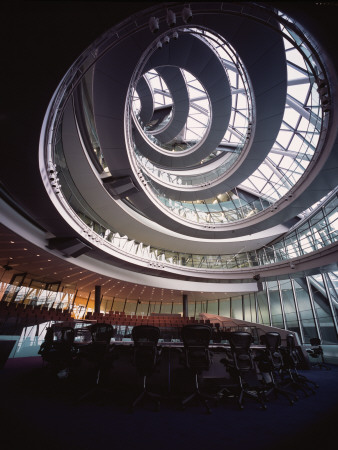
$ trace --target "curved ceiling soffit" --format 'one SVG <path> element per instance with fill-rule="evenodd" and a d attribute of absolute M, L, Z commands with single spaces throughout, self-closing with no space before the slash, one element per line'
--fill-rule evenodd
<path fill-rule="evenodd" d="M 189 111 L 189 97 L 188 92 L 184 78 L 179 68 L 175 67 L 166 66 L 156 68 L 156 70 L 167 85 L 171 95 L 173 103 L 172 117 L 168 125 L 163 131 L 156 132 L 152 133 L 158 140 L 165 143 L 169 142 L 179 135 L 184 127 L 188 117 Z"/>
<path fill-rule="evenodd" d="M 144 123 L 148 123 L 151 119 L 153 117 L 154 107 L 153 97 L 151 89 L 148 83 L 144 77 L 141 77 L 137 83 L 136 90 L 140 100 L 142 106 L 140 112 L 140 120 Z"/>
<path fill-rule="evenodd" d="M 193 192 L 178 192 L 174 189 L 168 189 L 168 194 L 175 198 L 191 200 L 196 198 L 196 190 L 200 199 L 209 198 L 232 188 L 252 173 L 253 168 L 258 167 L 270 149 L 278 133 L 284 110 L 286 93 L 286 71 L 285 54 L 281 36 L 261 24 L 238 17 L 232 17 L 222 16 L 222 24 L 226 20 L 233 25 L 227 27 L 228 39 L 232 38 L 234 47 L 241 47 L 238 52 L 248 70 L 252 85 L 255 98 L 257 118 L 256 128 L 246 159 L 241 158 L 227 174 L 225 180 L 215 187 L 196 188 Z M 123 171 L 130 173 L 128 160 L 125 155 L 125 147 L 124 136 L 121 132 L 121 112 L 124 105 L 124 98 L 121 94 L 121 81 L 117 84 L 116 78 L 120 78 L 116 73 L 116 66 L 111 67 L 113 74 L 109 69 L 105 61 L 99 60 L 95 69 L 94 88 L 94 112 L 102 149 L 111 172 L 121 175 Z M 255 37 L 249 41 L 256 43 L 255 47 L 260 49 L 257 62 L 252 60 L 253 48 L 241 45 L 243 40 L 235 37 L 242 34 L 242 29 L 246 30 Z M 127 49 L 113 49 L 116 57 Z M 114 106 L 105 104 L 113 95 L 114 101 Z M 261 69 L 262 51 L 264 56 L 264 70 Z M 234 22 L 237 22 L 236 27 L 237 32 L 234 37 Z M 213 22 L 217 27 L 218 19 L 214 18 Z M 109 60 L 114 59 L 111 50 Z M 125 73 L 126 69 L 123 69 L 124 73 L 122 79 L 126 79 Z M 125 86 L 124 94 L 126 94 L 127 86 Z M 180 42 L 181 38 L 173 43 Z M 115 91 L 118 87 L 117 97 Z M 128 46 L 133 44 L 133 39 Z M 130 60 L 128 65 L 132 67 Z M 102 86 L 102 78 L 105 78 Z"/>
<path fill-rule="evenodd" d="M 213 234 L 209 234 L 208 232 L 204 235 L 207 239 L 207 237 L 211 237 L 212 235 L 212 237 L 216 236 L 221 238 L 222 237 L 221 234 L 217 233 Z M 233 234 L 229 235 L 232 237 L 235 235 Z M 109 76 L 110 79 L 113 77 Z M 128 60 L 129 58 L 130 54 L 129 56 L 128 54 Z M 226 234 L 229 233 L 228 231 Z M 243 231 L 242 234 L 244 234 Z M 157 216 L 156 219 L 157 221 Z M 120 154 L 119 156 L 121 156 Z M 182 229 L 181 227 L 180 229 Z M 239 235 L 241 235 L 240 233 Z M 237 231 L 236 232 L 237 234 Z"/>

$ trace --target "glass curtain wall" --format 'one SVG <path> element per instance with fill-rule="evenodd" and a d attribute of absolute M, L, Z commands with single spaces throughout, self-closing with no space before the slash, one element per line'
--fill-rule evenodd
<path fill-rule="evenodd" d="M 297 332 L 302 344 L 309 344 L 312 337 L 319 337 L 324 345 L 338 344 L 338 272 L 329 272 L 305 277 L 292 278 L 282 277 L 262 283 L 262 290 L 256 293 L 252 293 L 213 300 L 193 301 L 188 301 L 188 316 L 198 318 L 201 313 L 219 314 L 221 316 L 272 326 Z M 88 299 L 77 297 L 74 290 L 63 288 L 59 290 L 59 286 L 40 286 L 31 279 L 28 286 L 22 285 L 23 275 L 14 279 L 14 284 L 0 282 L 1 301 L 8 303 L 20 303 L 33 305 L 37 308 L 44 307 L 59 309 L 70 309 L 74 317 L 78 319 L 85 317 L 86 312 L 93 311 L 93 303 Z M 146 316 L 153 313 L 160 314 L 183 314 L 183 302 L 148 302 L 143 300 L 111 298 L 103 296 L 101 303 L 101 313 L 107 313 L 111 311 L 120 312 L 130 315 Z"/>

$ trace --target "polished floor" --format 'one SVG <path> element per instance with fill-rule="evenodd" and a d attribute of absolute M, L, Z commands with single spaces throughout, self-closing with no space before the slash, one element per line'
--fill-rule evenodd
<path fill-rule="evenodd" d="M 126 384 L 110 385 L 111 392 L 96 392 L 81 401 L 77 401 L 89 386 L 86 378 L 62 379 L 56 378 L 47 373 L 40 357 L 10 359 L 0 371 L 1 389 L 0 420 L 1 434 L 1 448 L 14 450 L 28 447 L 36 449 L 82 449 L 119 448 L 128 450 L 142 448 L 176 449 L 233 448 L 267 449 L 302 448 L 307 444 L 307 449 L 328 448 L 336 442 L 338 417 L 338 367 L 333 365 L 330 371 L 315 369 L 303 372 L 310 379 L 320 384 L 315 394 L 308 397 L 303 396 L 292 406 L 282 397 L 269 400 L 267 410 L 261 410 L 258 404 L 249 400 L 245 402 L 245 408 L 240 410 L 234 399 L 226 399 L 212 406 L 212 414 L 206 414 L 204 407 L 197 403 L 187 407 L 183 412 L 178 406 L 181 393 L 177 392 L 162 401 L 160 411 L 155 413 L 152 403 L 140 404 L 131 414 L 128 407 L 138 391 L 137 376 L 128 370 L 120 372 Z"/>

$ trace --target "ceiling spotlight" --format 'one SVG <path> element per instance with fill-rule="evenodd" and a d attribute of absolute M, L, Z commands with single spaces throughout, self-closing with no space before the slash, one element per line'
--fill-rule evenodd
<path fill-rule="evenodd" d="M 159 40 L 156 45 L 157 50 L 158 49 L 162 49 L 162 42 Z"/>
<path fill-rule="evenodd" d="M 167 18 L 166 16 L 167 23 L 169 27 L 174 27 L 176 24 L 176 15 L 172 10 L 168 10 L 167 13 Z"/>
<path fill-rule="evenodd" d="M 185 24 L 186 23 L 190 23 L 192 19 L 192 12 L 190 8 L 191 7 L 185 7 L 183 8 L 182 13 L 182 18 Z"/>
<path fill-rule="evenodd" d="M 151 32 L 153 33 L 157 33 L 159 30 L 159 19 L 155 17 L 151 17 L 149 20 L 149 27 Z"/>
<path fill-rule="evenodd" d="M 178 39 L 178 34 L 175 30 L 175 32 L 173 32 L 172 37 L 175 41 L 176 40 Z"/>
<path fill-rule="evenodd" d="M 295 264 L 294 263 L 290 263 L 290 267 L 291 269 L 295 269 Z"/>
<path fill-rule="evenodd" d="M 170 40 L 169 36 L 165 36 L 163 40 L 163 43 L 166 45 L 168 45 L 170 41 Z"/>

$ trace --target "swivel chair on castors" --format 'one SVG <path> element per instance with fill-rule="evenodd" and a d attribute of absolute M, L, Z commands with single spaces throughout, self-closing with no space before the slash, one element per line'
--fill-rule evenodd
<path fill-rule="evenodd" d="M 243 410 L 243 398 L 245 397 L 253 399 L 260 404 L 263 409 L 267 409 L 262 394 L 262 387 L 259 382 L 253 357 L 250 347 L 253 341 L 251 333 L 239 331 L 228 333 L 228 339 L 230 344 L 232 359 L 225 359 L 227 369 L 232 376 L 236 379 L 239 391 L 237 394 L 239 407 Z"/>
<path fill-rule="evenodd" d="M 210 326 L 202 324 L 191 324 L 183 327 L 181 334 L 184 345 L 185 361 L 186 367 L 191 370 L 194 375 L 195 385 L 195 390 L 180 403 L 183 410 L 186 405 L 197 397 L 201 403 L 205 405 L 208 413 L 211 413 L 208 403 L 208 399 L 216 400 L 216 398 L 201 392 L 199 385 L 199 377 L 202 373 L 204 371 L 209 369 L 211 364 L 211 358 L 209 350 L 209 344 L 212 334 L 212 329 Z"/>
<path fill-rule="evenodd" d="M 130 408 L 131 413 L 138 404 L 147 397 L 152 401 L 156 403 L 157 409 L 158 411 L 160 407 L 160 400 L 161 396 L 148 390 L 147 385 L 147 380 L 153 373 L 158 361 L 159 354 L 157 346 L 160 335 L 160 330 L 158 327 L 147 325 L 141 325 L 137 326 L 134 326 L 132 330 L 132 339 L 134 343 L 133 352 L 133 363 L 142 377 L 143 382 L 142 385 L 142 391 L 133 402 Z"/>
<path fill-rule="evenodd" d="M 90 375 L 94 375 L 95 381 L 93 387 L 83 394 L 77 401 L 79 402 L 93 394 L 94 392 L 100 390 L 107 391 L 109 390 L 104 388 L 100 385 L 102 373 L 107 370 L 112 366 L 114 357 L 113 348 L 110 346 L 111 338 L 115 335 L 116 331 L 111 324 L 99 323 L 88 326 L 91 336 L 91 342 L 83 347 L 79 349 L 78 358 L 81 359 L 89 366 L 88 371 Z"/>
<path fill-rule="evenodd" d="M 261 342 L 265 344 L 265 351 L 262 357 L 260 357 L 258 366 L 262 374 L 266 384 L 266 388 L 264 391 L 265 398 L 268 399 L 272 393 L 277 398 L 279 394 L 287 398 L 291 406 L 298 397 L 287 389 L 283 387 L 282 383 L 283 359 L 280 349 L 281 341 L 281 335 L 277 332 L 269 332 L 262 336 L 261 337 Z M 266 380 L 269 379 L 269 382 Z"/>
<path fill-rule="evenodd" d="M 48 328 L 47 329 L 45 339 L 40 348 L 38 353 L 40 354 L 46 366 L 53 374 L 58 376 L 58 378 L 67 378 L 76 353 L 73 346 L 75 333 L 73 328 L 55 324 Z"/>
<path fill-rule="evenodd" d="M 318 338 L 313 338 L 311 339 L 310 340 L 311 348 L 307 350 L 307 352 L 311 358 L 312 358 L 319 361 L 314 363 L 313 362 L 312 367 L 319 367 L 320 369 L 324 368 L 327 370 L 331 370 L 331 368 L 325 363 L 323 350 L 321 344 L 321 340 Z"/>

